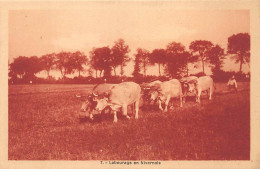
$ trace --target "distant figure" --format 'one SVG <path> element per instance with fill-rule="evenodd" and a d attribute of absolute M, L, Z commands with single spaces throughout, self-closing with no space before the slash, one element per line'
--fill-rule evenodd
<path fill-rule="evenodd" d="M 227 84 L 229 88 L 229 90 L 230 90 L 234 89 L 237 93 L 237 83 L 235 79 L 235 76 L 232 76 L 229 80 Z"/>
<path fill-rule="evenodd" d="M 105 78 L 104 80 L 105 84 L 107 81 Z"/>

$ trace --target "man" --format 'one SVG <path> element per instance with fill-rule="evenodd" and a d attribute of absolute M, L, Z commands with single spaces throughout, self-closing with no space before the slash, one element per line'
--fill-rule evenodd
<path fill-rule="evenodd" d="M 232 76 L 229 80 L 227 84 L 229 88 L 229 90 L 235 89 L 236 93 L 237 91 L 237 83 L 235 79 L 235 76 Z"/>

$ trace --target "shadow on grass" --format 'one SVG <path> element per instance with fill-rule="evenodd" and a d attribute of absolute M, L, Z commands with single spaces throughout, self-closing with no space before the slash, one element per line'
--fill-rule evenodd
<path fill-rule="evenodd" d="M 113 113 L 109 112 L 101 112 L 103 113 L 93 115 L 93 120 L 88 117 L 83 117 L 79 118 L 79 122 L 80 124 L 85 123 L 100 123 L 104 121 L 108 121 L 109 123 L 109 121 L 113 122 L 114 118 L 114 117 Z M 127 119 L 124 115 L 123 116 L 121 112 L 117 112 L 117 118 L 119 122 L 119 120 L 122 121 L 129 121 L 129 119 Z M 134 115 L 130 114 L 127 115 L 130 116 L 131 119 L 134 118 Z"/>

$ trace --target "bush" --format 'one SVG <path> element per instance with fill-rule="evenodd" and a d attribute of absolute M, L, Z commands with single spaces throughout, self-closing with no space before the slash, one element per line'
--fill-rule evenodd
<path fill-rule="evenodd" d="M 235 76 L 236 80 L 241 82 L 246 81 L 250 81 L 250 74 L 245 74 L 233 71 L 225 71 L 221 70 L 219 71 L 215 71 L 212 76 L 214 81 L 217 82 L 228 82 L 229 79 L 233 76 Z"/>

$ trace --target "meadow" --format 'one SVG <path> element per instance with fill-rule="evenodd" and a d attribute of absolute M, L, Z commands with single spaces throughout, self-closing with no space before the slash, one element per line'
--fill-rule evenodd
<path fill-rule="evenodd" d="M 228 91 L 225 83 L 216 83 L 216 90 L 213 96 L 213 100 L 209 101 L 206 95 L 203 95 L 200 104 L 194 102 L 194 97 L 189 97 L 181 109 L 177 100 L 173 102 L 173 109 L 165 113 L 160 112 L 157 107 L 147 108 L 141 108 L 139 115 L 140 119 L 135 120 L 132 114 L 130 121 L 118 115 L 118 123 L 113 123 L 113 114 L 107 114 L 96 116 L 94 121 L 79 119 L 80 111 L 82 100 L 77 98 L 75 94 L 86 94 L 91 91 L 94 85 L 9 85 L 8 107 L 9 111 L 8 154 L 8 160 L 250 160 L 250 87 L 249 82 L 238 82 L 239 89 L 237 93 Z"/>

